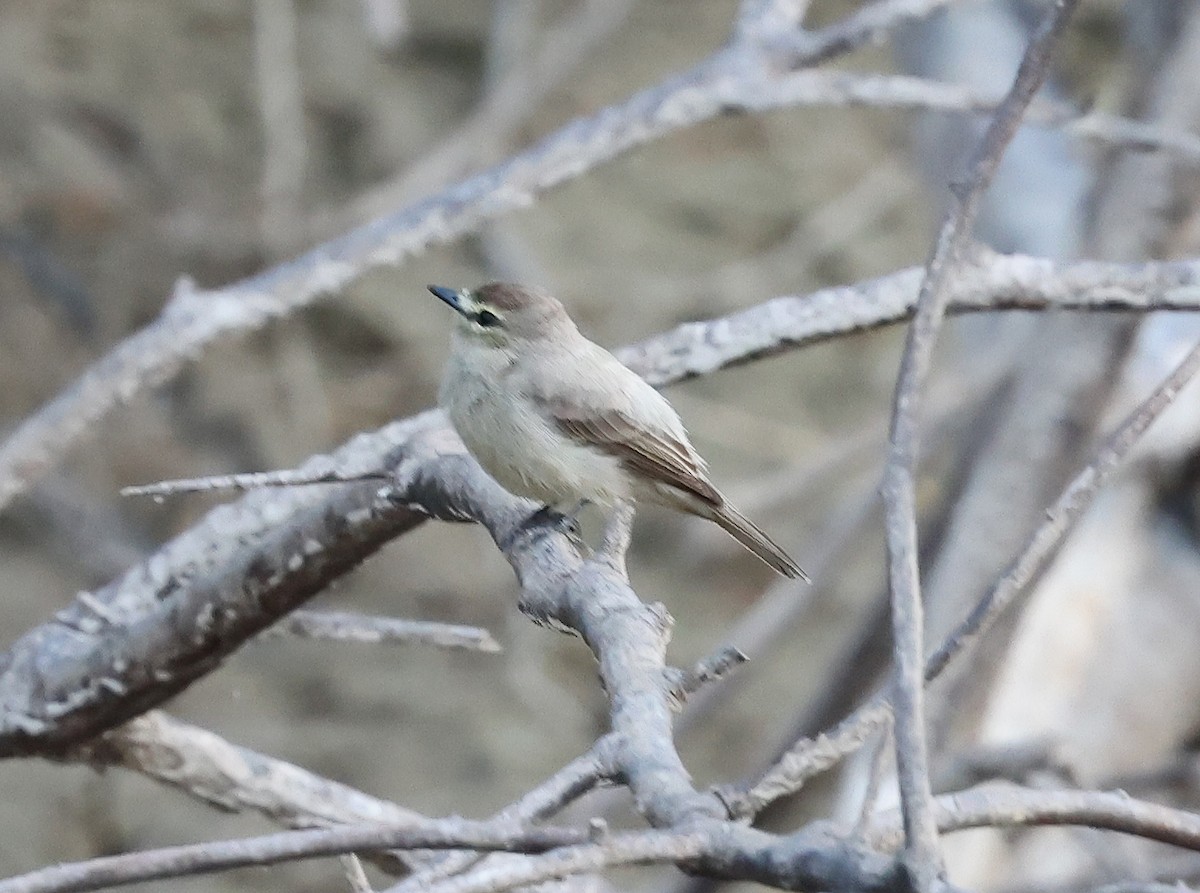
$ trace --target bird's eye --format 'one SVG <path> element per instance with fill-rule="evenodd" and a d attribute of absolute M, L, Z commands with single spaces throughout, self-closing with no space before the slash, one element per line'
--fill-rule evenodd
<path fill-rule="evenodd" d="M 476 317 L 478 324 L 484 327 L 492 327 L 500 324 L 500 318 L 495 314 L 489 310 L 480 310 Z"/>

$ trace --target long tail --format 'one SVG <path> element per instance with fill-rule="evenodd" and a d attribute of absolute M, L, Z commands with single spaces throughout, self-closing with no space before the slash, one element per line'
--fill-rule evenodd
<path fill-rule="evenodd" d="M 788 578 L 799 578 L 807 582 L 812 582 L 803 569 L 778 545 L 760 528 L 739 512 L 725 500 L 720 505 L 712 507 L 706 514 L 749 551 L 777 572 Z"/>

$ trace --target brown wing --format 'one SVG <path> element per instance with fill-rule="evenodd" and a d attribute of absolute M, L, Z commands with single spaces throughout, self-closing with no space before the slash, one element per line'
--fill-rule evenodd
<path fill-rule="evenodd" d="M 552 417 L 568 436 L 609 453 L 617 458 L 627 468 L 648 478 L 668 484 L 690 493 L 715 506 L 722 504 L 722 497 L 705 476 L 702 461 L 688 445 L 669 433 L 642 428 L 618 410 L 607 410 L 601 413 L 582 412 L 561 404 L 552 408 Z"/>

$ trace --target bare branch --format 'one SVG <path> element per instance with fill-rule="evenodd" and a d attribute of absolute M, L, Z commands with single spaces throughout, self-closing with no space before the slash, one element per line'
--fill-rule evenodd
<path fill-rule="evenodd" d="M 994 95 L 981 93 L 966 86 L 913 76 L 876 74 L 848 71 L 803 69 L 779 80 L 757 96 L 747 97 L 744 111 L 767 110 L 784 105 L 796 108 L 865 108 L 990 116 L 998 110 L 1000 99 Z M 1188 132 L 1094 111 L 1083 113 L 1067 102 L 1039 98 L 1031 104 L 1021 125 L 1060 130 L 1072 137 L 1134 152 L 1160 151 L 1188 165 L 1200 164 L 1200 140 Z"/>
<path fill-rule="evenodd" d="M 0 659 L 0 754 L 13 755 L 35 748 L 43 754 L 74 744 L 148 709 L 216 667 L 225 655 L 321 590 L 391 538 L 419 524 L 429 517 L 406 502 L 380 498 L 381 485 L 369 482 L 330 488 L 303 487 L 252 493 L 233 505 L 220 507 L 154 555 L 97 593 L 85 593 L 48 623 L 19 639 Z M 446 443 L 458 443 L 435 412 L 356 438 L 332 456 L 313 461 L 307 469 L 336 467 L 353 474 L 388 466 L 388 452 L 398 443 L 419 469 L 422 454 L 437 454 Z"/>
<path fill-rule="evenodd" d="M 246 492 L 267 487 L 283 487 L 335 483 L 349 483 L 370 480 L 380 481 L 387 480 L 389 476 L 386 472 L 375 470 L 348 472 L 339 469 L 320 468 L 310 471 L 296 469 L 264 472 L 255 472 L 156 482 L 151 484 L 122 487 L 121 495 L 129 497 L 149 496 L 157 499 L 185 493 L 232 491 Z"/>
<path fill-rule="evenodd" d="M 1096 497 L 1129 456 L 1136 443 L 1200 369 L 1200 343 L 1194 347 L 1164 382 L 1127 418 L 1098 450 L 1093 460 L 1066 487 L 1005 574 L 925 664 L 925 679 L 931 681 L 989 630 L 999 615 L 1040 577 L 1071 530 Z M 840 759 L 858 749 L 887 720 L 891 707 L 882 694 L 869 701 L 828 732 L 813 739 L 802 739 L 746 791 L 721 790 L 720 795 L 729 804 L 732 815 L 753 816 L 776 799 L 798 790 L 806 780 L 836 764 Z"/>
<path fill-rule="evenodd" d="M 264 632 L 264 637 L 285 636 L 307 639 L 375 644 L 383 643 L 432 645 L 436 647 L 494 653 L 503 649 L 487 630 L 468 626 L 397 618 L 369 616 L 345 612 L 299 610 L 289 614 Z"/>
<path fill-rule="evenodd" d="M 752 30 L 691 69 L 592 116 L 576 120 L 525 151 L 442 192 L 332 240 L 287 263 L 217 290 L 201 291 L 184 278 L 156 322 L 127 338 L 72 385 L 22 424 L 0 447 L 0 509 L 43 477 L 95 424 L 146 388 L 162 384 L 219 339 L 261 327 L 344 287 L 375 268 L 398 265 L 430 246 L 456 238 L 501 215 L 527 206 L 537 195 L 574 178 L 638 146 L 731 111 L 758 111 L 801 104 L 830 103 L 830 94 L 804 79 L 813 72 L 787 73 L 849 51 L 879 37 L 902 22 L 931 13 L 950 0 L 887 0 L 869 5 L 847 19 L 817 32 L 763 36 Z"/>
<path fill-rule="evenodd" d="M 889 452 L 882 483 L 892 609 L 895 670 L 893 690 L 895 748 L 906 839 L 905 861 L 913 877 L 914 888 L 925 893 L 934 889 L 944 871 L 933 813 L 924 710 L 924 616 L 919 579 L 915 479 L 920 427 L 920 400 L 932 360 L 932 353 L 950 298 L 949 284 L 970 242 L 972 228 L 984 195 L 1027 108 L 1047 76 L 1054 49 L 1078 0 L 1056 0 L 1035 32 L 1025 52 L 1009 94 L 1001 104 L 971 162 L 966 186 L 954 189 L 958 202 L 943 224 L 919 292 L 914 320 L 908 333 L 894 397 Z"/>
<path fill-rule="evenodd" d="M 542 852 L 587 841 L 587 832 L 564 828 L 526 829 L 511 825 L 474 822 L 463 819 L 445 819 L 414 826 L 390 826 L 373 823 L 314 830 L 282 832 L 265 836 L 174 847 L 61 864 L 0 881 L 0 893 L 71 893 L 158 879 L 188 876 L 249 866 L 259 866 L 359 851 L 391 849 L 453 849 L 500 850 L 510 852 Z"/>
<path fill-rule="evenodd" d="M 359 858 L 354 853 L 344 854 L 339 857 L 347 880 L 350 885 L 352 893 L 374 893 L 371 885 Z"/>
<path fill-rule="evenodd" d="M 0 657 L 0 756 L 70 745 L 157 704 L 218 664 L 221 659 L 390 539 L 426 519 L 404 496 L 444 461 L 460 469 L 462 447 L 438 413 L 428 413 L 357 438 L 331 456 L 313 458 L 295 475 L 307 479 L 365 478 L 362 482 L 334 487 L 293 487 L 257 492 L 209 514 L 203 522 L 109 586 L 80 598 L 51 622 L 24 635 Z M 687 325 L 621 352 L 622 359 L 653 383 L 660 385 L 818 341 L 903 319 L 910 310 L 921 272 L 911 270 L 853 287 L 822 290 L 804 298 L 780 298 L 718 320 Z M 1060 308 L 1102 310 L 1194 309 L 1200 307 L 1200 262 L 1129 265 L 1089 263 L 1070 264 L 981 253 L 955 278 L 953 310 Z M 443 506 L 442 519 L 467 520 L 473 516 L 465 506 Z M 375 478 L 398 463 L 399 481 Z M 513 505 L 509 509 L 519 515 L 535 507 Z"/>
<path fill-rule="evenodd" d="M 304 221 L 302 201 L 307 149 L 303 96 L 298 67 L 298 25 L 293 0 L 255 0 L 253 5 L 255 61 L 264 149 L 261 188 L 262 208 L 259 235 L 276 258 L 301 239 Z"/>
<path fill-rule="evenodd" d="M 119 766 L 139 773 L 222 811 L 259 814 L 284 827 L 302 829 L 369 822 L 389 826 L 416 825 L 426 821 L 425 816 L 311 772 L 295 765 L 231 743 L 219 736 L 153 710 L 67 753 L 67 759 L 98 767 Z M 430 860 L 428 855 L 413 853 L 376 854 L 373 860 L 389 871 L 421 868 Z"/>
<path fill-rule="evenodd" d="M 1122 792 L 1030 789 L 1004 782 L 981 785 L 971 789 L 935 798 L 936 821 L 943 832 L 951 832 L 982 827 L 1015 827 L 1077 825 L 1129 834 L 1187 849 L 1200 850 L 1200 817 L 1191 812 L 1133 798 Z M 895 814 L 889 817 L 881 816 L 868 833 L 874 843 L 885 850 L 900 846 L 901 838 Z"/>
<path fill-rule="evenodd" d="M 842 336 L 900 322 L 910 318 L 922 276 L 922 268 L 912 268 L 849 286 L 828 287 L 804 296 L 783 296 L 718 319 L 687 324 L 617 352 L 621 360 L 658 387 Z M 1020 255 L 1001 255 L 976 247 L 969 264 L 960 267 L 950 284 L 949 314 L 1014 310 L 1153 311 L 1200 309 L 1200 260 L 1169 263 L 1113 264 L 1089 261 L 1068 263 Z"/>
<path fill-rule="evenodd" d="M 684 862 L 701 854 L 705 848 L 705 836 L 697 833 L 670 834 L 644 832 L 640 834 L 617 835 L 597 843 L 564 848 L 541 856 L 505 863 L 434 883 L 426 888 L 426 893 L 496 893 L 568 876 L 624 865 Z"/>
<path fill-rule="evenodd" d="M 602 781 L 615 779 L 620 740 L 618 734 L 610 732 L 596 741 L 586 754 L 580 756 L 491 818 L 516 822 L 530 822 L 548 818 L 593 789 Z M 745 657 L 736 648 L 724 647 L 699 661 L 691 670 L 672 672 L 671 696 L 676 704 L 680 704 L 712 681 L 718 680 L 744 661 Z M 481 861 L 477 854 L 449 854 L 443 856 L 432 865 L 397 884 L 389 893 L 422 893 L 434 881 L 463 871 Z"/>
<path fill-rule="evenodd" d="M 555 878 L 622 865 L 657 862 L 688 863 L 706 859 L 718 863 L 741 850 L 740 876 L 762 876 L 763 865 L 753 847 L 765 836 L 750 829 L 710 827 L 682 833 L 652 831 L 604 835 L 589 843 L 587 836 L 597 832 L 560 828 L 529 829 L 510 823 L 445 819 L 402 828 L 374 824 L 285 833 L 243 839 L 161 849 L 59 865 L 0 882 L 0 893 L 72 893 L 131 883 L 346 853 L 384 849 L 464 849 L 535 853 L 553 850 L 542 857 L 483 866 L 464 876 L 435 881 L 423 888 L 431 893 L 494 893 Z M 1200 849 L 1200 818 L 1189 812 L 1133 799 L 1121 793 L 1031 790 L 1005 784 L 992 784 L 937 798 L 935 816 L 941 830 L 949 832 L 978 827 L 1012 827 L 1048 825 L 1078 825 L 1126 833 L 1190 849 Z M 903 840 L 898 816 L 879 816 L 869 831 L 874 843 L 884 849 L 896 848 Z M 802 889 L 813 875 L 780 862 L 770 867 L 774 881 L 786 889 Z M 776 859 L 802 838 L 777 838 Z M 881 874 L 870 878 L 868 890 L 878 890 L 890 880 Z"/>
<path fill-rule="evenodd" d="M 426 820 L 422 815 L 312 773 L 293 764 L 233 744 L 212 733 L 153 710 L 69 753 L 67 759 L 100 767 L 119 766 L 139 772 L 221 810 L 231 812 L 256 812 L 285 827 L 309 828 L 340 824 L 414 825 Z"/>

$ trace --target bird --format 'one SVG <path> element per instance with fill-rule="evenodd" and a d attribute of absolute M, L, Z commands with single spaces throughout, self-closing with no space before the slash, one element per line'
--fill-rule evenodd
<path fill-rule="evenodd" d="M 572 513 L 588 503 L 610 508 L 625 502 L 649 502 L 715 522 L 754 555 L 784 577 L 809 579 L 803 569 L 759 527 L 736 510 L 709 479 L 706 462 L 692 445 L 680 417 L 665 397 L 608 351 L 582 334 L 559 300 L 542 288 L 495 282 L 471 289 L 429 285 L 427 290 L 458 312 L 449 358 L 439 391 L 439 401 L 470 454 L 495 481 L 512 494 L 537 500 L 551 510 L 570 505 Z"/>

